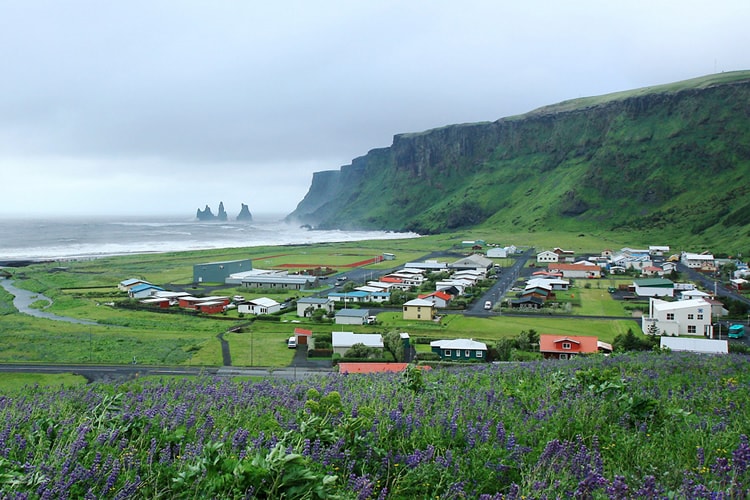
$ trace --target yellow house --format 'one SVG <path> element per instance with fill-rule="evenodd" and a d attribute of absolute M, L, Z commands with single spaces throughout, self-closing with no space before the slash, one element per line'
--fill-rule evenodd
<path fill-rule="evenodd" d="M 408 320 L 432 320 L 435 315 L 435 305 L 431 300 L 423 299 L 413 299 L 403 304 L 403 319 Z"/>

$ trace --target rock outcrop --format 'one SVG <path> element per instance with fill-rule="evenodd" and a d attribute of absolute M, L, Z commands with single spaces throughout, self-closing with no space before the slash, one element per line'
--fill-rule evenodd
<path fill-rule="evenodd" d="M 244 221 L 248 222 L 253 220 L 252 215 L 247 204 L 242 203 L 241 206 L 241 210 L 239 214 L 237 215 L 236 220 L 239 221 Z"/>

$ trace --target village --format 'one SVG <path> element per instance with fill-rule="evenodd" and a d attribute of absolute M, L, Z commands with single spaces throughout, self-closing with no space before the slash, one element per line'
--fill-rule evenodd
<path fill-rule="evenodd" d="M 716 292 L 695 282 L 688 273 L 696 273 L 719 286 L 717 274 L 722 267 L 731 269 L 731 276 L 720 286 L 747 304 L 748 300 L 742 293 L 748 286 L 748 265 L 736 259 L 718 259 L 707 253 L 671 253 L 668 246 L 651 246 L 645 249 L 623 248 L 618 251 L 605 250 L 599 255 L 578 256 L 572 251 L 555 248 L 534 253 L 534 249 L 489 245 L 480 240 L 460 242 L 465 255 L 455 260 L 429 259 L 404 263 L 360 283 L 334 268 L 299 271 L 254 268 L 252 259 L 202 263 L 193 265 L 193 284 L 247 290 L 246 294 L 198 296 L 187 291 L 172 291 L 142 279 L 130 278 L 119 283 L 118 288 L 143 307 L 164 309 L 175 308 L 204 315 L 214 315 L 236 310 L 238 318 L 277 315 L 294 311 L 299 321 L 326 318 L 336 325 L 377 325 L 379 312 L 399 310 L 402 320 L 438 322 L 446 314 L 468 313 L 486 316 L 508 314 L 538 314 L 559 305 L 558 294 L 571 293 L 578 287 L 590 287 L 593 282 L 606 285 L 607 293 L 618 300 L 644 304 L 633 312 L 643 335 L 659 336 L 661 348 L 708 353 L 729 353 L 729 340 L 745 337 L 745 325 L 740 321 L 726 322 L 729 312 Z M 538 350 L 543 358 L 567 359 L 582 354 L 613 352 L 612 345 L 591 336 L 544 334 L 539 337 Z M 447 338 L 430 341 L 431 359 L 446 361 L 490 361 L 487 343 L 468 338 Z M 345 357 L 356 344 L 382 352 L 384 340 L 382 334 L 331 331 L 331 355 Z M 316 349 L 315 337 L 309 329 L 294 326 L 287 341 L 288 348 L 304 351 Z M 407 332 L 400 332 L 404 354 L 399 361 L 407 363 L 418 358 Z M 266 296 L 246 297 L 265 291 L 284 291 L 295 295 L 283 303 Z M 394 254 L 384 253 L 369 260 L 357 263 L 359 268 L 396 259 Z M 516 269 L 501 265 L 512 262 Z"/>

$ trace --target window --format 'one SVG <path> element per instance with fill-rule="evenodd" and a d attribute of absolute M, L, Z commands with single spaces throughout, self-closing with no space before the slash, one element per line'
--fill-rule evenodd
<path fill-rule="evenodd" d="M 687 333 L 692 334 L 690 333 L 694 334 L 697 333 L 697 330 L 695 325 L 688 325 L 687 328 Z"/>
<path fill-rule="evenodd" d="M 483 352 L 481 350 L 477 350 L 476 353 L 476 358 L 482 358 L 483 356 Z"/>
<path fill-rule="evenodd" d="M 666 319 L 669 320 L 674 320 L 674 313 L 667 313 L 666 315 Z"/>
<path fill-rule="evenodd" d="M 697 314 L 697 320 L 703 320 L 703 314 Z"/>
<path fill-rule="evenodd" d="M 693 320 L 694 318 L 694 314 L 688 314 L 687 317 L 688 320 Z"/>
<path fill-rule="evenodd" d="M 562 349 L 568 350 L 571 349 L 571 344 L 567 342 L 563 343 L 562 344 Z"/>
<path fill-rule="evenodd" d="M 559 355 L 559 359 L 568 359 L 568 355 L 563 353 Z"/>
<path fill-rule="evenodd" d="M 452 353 L 450 349 L 446 349 L 445 351 L 444 349 L 444 355 L 448 357 L 449 357 L 453 354 Z"/>
<path fill-rule="evenodd" d="M 465 350 L 464 357 L 469 358 L 470 356 L 470 350 Z"/>

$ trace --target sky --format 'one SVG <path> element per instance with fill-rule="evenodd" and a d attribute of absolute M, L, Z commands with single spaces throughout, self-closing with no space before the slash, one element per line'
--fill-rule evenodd
<path fill-rule="evenodd" d="M 336 170 L 372 149 L 390 146 L 395 134 L 422 131 L 453 124 L 496 120 L 560 101 L 673 82 L 719 72 L 750 69 L 750 4 L 747 0 L 681 1 L 539 1 L 470 0 L 392 1 L 130 0 L 126 2 L 36 0 L 0 0 L 0 217 L 64 215 L 193 215 L 208 204 L 216 214 L 220 200 L 232 218 L 245 202 L 253 213 L 291 213 L 306 194 L 315 171 Z"/>

